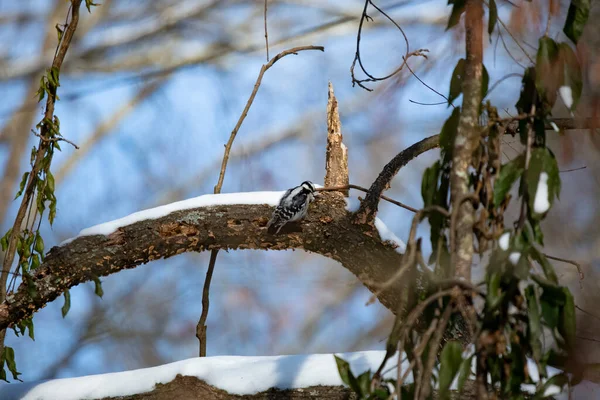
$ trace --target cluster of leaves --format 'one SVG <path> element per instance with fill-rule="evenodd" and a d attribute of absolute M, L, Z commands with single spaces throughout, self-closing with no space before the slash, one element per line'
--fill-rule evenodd
<path fill-rule="evenodd" d="M 419 326 L 401 340 L 395 325 L 387 345 L 386 361 L 394 354 L 399 341 L 409 361 L 415 361 L 415 365 L 425 365 L 430 351 L 436 351 L 437 359 L 432 376 L 433 384 L 437 384 L 439 398 L 448 398 L 450 385 L 458 377 L 458 389 L 462 391 L 465 383 L 474 373 L 471 366 L 474 362 L 478 367 L 476 373 L 491 391 L 503 398 L 524 398 L 523 385 L 535 385 L 535 398 L 546 398 L 550 387 L 576 384 L 581 377 L 563 372 L 549 378 L 548 365 L 566 369 L 566 361 L 575 341 L 576 324 L 574 299 L 568 288 L 560 286 L 554 268 L 542 251 L 544 239 L 540 224 L 559 195 L 561 184 L 556 157 L 546 145 L 546 128 L 551 125 L 551 110 L 560 94 L 567 107 L 574 111 L 582 91 L 582 73 L 577 57 L 570 44 L 556 42 L 545 35 L 540 39 L 536 62 L 524 72 L 520 96 L 515 106 L 520 115 L 501 119 L 492 104 L 483 101 L 487 96 L 489 77 L 483 66 L 480 115 L 481 131 L 480 141 L 472 156 L 470 167 L 470 201 L 476 212 L 477 220 L 473 227 L 478 252 L 489 253 L 485 282 L 487 291 L 481 295 L 483 306 L 475 308 L 469 296 L 462 295 L 463 304 L 470 305 L 473 313 L 471 318 L 459 307 L 455 296 L 449 295 L 432 302 L 423 309 Z M 421 190 L 425 208 L 433 211 L 426 213 L 431 229 L 432 255 L 428 263 L 436 268 L 424 290 L 402 315 L 409 314 L 431 295 L 441 291 L 435 280 L 454 277 L 450 245 L 451 237 L 450 176 L 452 168 L 452 155 L 460 117 L 460 108 L 456 106 L 443 126 L 440 135 L 441 156 L 423 175 Z M 362 399 L 386 398 L 387 390 L 373 384 L 380 378 L 367 371 L 355 378 L 345 361 L 335 358 L 341 378 Z M 469 324 L 472 346 L 470 351 L 465 351 L 464 342 L 448 340 L 441 346 L 424 333 L 427 327 L 433 327 L 442 320 L 440 314 L 449 307 L 453 307 L 447 330 L 451 331 L 458 323 Z M 589 13 L 590 1 L 572 0 L 564 28 L 565 34 L 576 44 L 581 35 Z M 501 166 L 501 136 L 505 134 L 508 123 L 518 121 L 518 135 L 526 150 Z M 460 59 L 453 72 L 448 97 L 449 107 L 462 94 L 466 60 Z M 512 227 L 505 227 L 504 214 L 512 199 L 511 190 L 517 186 L 521 214 Z M 456 25 L 465 9 L 465 0 L 448 0 L 453 7 L 447 28 Z M 488 0 L 489 12 L 488 33 L 493 34 L 498 18 L 495 0 Z M 534 383 L 527 367 L 529 358 L 537 364 L 540 380 Z M 413 399 L 414 384 L 402 387 L 402 395 Z M 544 337 L 551 337 L 557 346 L 544 346 Z M 415 257 L 415 268 L 424 263 Z M 447 210 L 446 214 L 435 210 L 440 208 Z"/>
<path fill-rule="evenodd" d="M 62 138 L 59 118 L 53 114 L 52 119 L 44 117 L 31 132 L 40 139 L 38 146 L 32 147 L 30 160 L 31 170 L 23 174 L 15 199 L 20 197 L 26 190 L 31 192 L 30 201 L 28 205 L 26 227 L 15 236 L 18 259 L 18 267 L 9 284 L 7 291 L 16 284 L 16 277 L 21 276 L 22 281 L 26 284 L 32 298 L 37 295 L 35 288 L 31 283 L 31 272 L 35 270 L 43 263 L 45 254 L 44 241 L 39 231 L 44 212 L 48 209 L 48 220 L 51 226 L 56 216 L 57 199 L 55 193 L 55 179 L 50 170 L 53 156 L 56 150 L 61 151 L 59 143 Z M 36 94 L 39 103 L 47 97 L 49 103 L 58 100 L 57 90 L 60 85 L 60 69 L 52 65 L 40 79 L 40 84 Z M 6 345 L 0 357 L 0 379 L 7 381 L 6 366 L 15 380 L 19 375 L 14 358 L 14 350 Z M 34 323 L 30 318 L 21 321 L 13 328 L 16 335 L 24 335 L 28 332 L 29 337 L 34 340 Z M 3 251 L 7 250 L 12 234 L 12 227 L 0 240 L 0 245 Z M 65 303 L 61 310 L 64 318 L 70 309 L 70 295 L 68 291 L 64 293 Z M 59 47 L 64 35 L 64 27 L 57 23 L 56 27 Z M 95 292 L 99 297 L 103 294 L 100 280 L 95 278 Z M 86 9 L 91 12 L 91 7 L 99 5 L 90 0 L 85 0 Z"/>

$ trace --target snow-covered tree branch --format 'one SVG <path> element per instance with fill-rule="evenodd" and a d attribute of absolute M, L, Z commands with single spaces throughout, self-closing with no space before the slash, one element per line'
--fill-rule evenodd
<path fill-rule="evenodd" d="M 269 250 L 301 249 L 334 259 L 358 277 L 370 289 L 375 290 L 377 283 L 382 283 L 392 276 L 402 256 L 398 251 L 398 244 L 388 240 L 393 238 L 381 221 L 376 224 L 381 230 L 353 223 L 345 201 L 329 193 L 324 193 L 311 208 L 309 216 L 301 223 L 284 230 L 278 235 L 267 234 L 266 224 L 282 192 L 252 192 L 204 196 L 140 212 L 124 218 L 84 230 L 77 237 L 51 249 L 43 263 L 29 281 L 25 283 L 0 306 L 0 328 L 4 328 L 28 317 L 73 286 L 162 258 L 166 258 L 190 251 L 253 249 Z M 378 295 L 382 304 L 394 312 L 398 294 L 391 288 Z"/>

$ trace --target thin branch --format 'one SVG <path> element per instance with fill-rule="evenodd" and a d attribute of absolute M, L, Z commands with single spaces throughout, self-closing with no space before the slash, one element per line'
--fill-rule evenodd
<path fill-rule="evenodd" d="M 582 170 L 587 168 L 587 166 L 583 166 L 581 167 L 565 170 L 558 171 L 561 173 L 565 173 L 577 171 Z"/>
<path fill-rule="evenodd" d="M 377 178 L 370 187 L 365 198 L 361 203 L 360 207 L 356 214 L 356 221 L 360 223 L 372 223 L 378 210 L 378 204 L 384 190 L 388 189 L 392 179 L 400 170 L 404 166 L 410 161 L 426 151 L 439 147 L 439 135 L 434 135 L 414 144 L 402 151 L 386 164 Z"/>
<path fill-rule="evenodd" d="M 264 73 L 270 68 L 279 60 L 284 57 L 291 54 L 298 54 L 298 52 L 308 50 L 317 50 L 324 51 L 324 48 L 320 46 L 300 46 L 282 52 L 262 66 L 254 87 L 244 109 L 231 133 L 225 148 L 218 181 L 214 188 L 214 193 L 217 194 L 221 192 L 222 186 L 231 149 L 236 136 L 244 120 L 247 115 L 261 84 Z M 201 316 L 197 325 L 196 334 L 199 340 L 199 353 L 200 357 L 206 356 L 206 320 L 208 316 L 210 285 L 215 266 L 218 253 L 218 249 L 211 250 L 211 256 L 204 284 L 202 298 L 202 311 Z M 266 0 L 265 2 L 265 38 L 266 36 Z M 268 41 L 267 43 L 267 53 L 268 51 Z"/>
<path fill-rule="evenodd" d="M 600 317 L 597 316 L 583 309 L 577 305 L 575 305 L 575 308 L 584 313 L 600 321 Z"/>
<path fill-rule="evenodd" d="M 263 65 L 256 81 L 254 88 L 238 121 L 232 132 L 226 145 L 218 182 L 215 188 L 215 193 L 219 193 L 222 186 L 231 147 L 236 136 L 252 104 L 260 86 L 264 73 L 270 68 L 279 60 L 284 57 L 291 54 L 297 55 L 299 51 L 316 50 L 324 51 L 324 47 L 320 46 L 301 46 L 286 50 L 278 54 L 266 64 Z"/>
<path fill-rule="evenodd" d="M 535 62 L 532 58 L 522 46 L 516 38 L 510 31 L 508 28 L 499 16 L 498 15 L 497 20 L 511 37 L 513 40 L 521 50 L 525 56 L 529 59 L 532 64 L 535 64 Z M 485 0 L 484 1 L 484 2 L 489 8 L 489 3 Z"/>
<path fill-rule="evenodd" d="M 48 143 L 55 142 L 63 141 L 73 146 L 76 150 L 80 148 L 73 142 L 63 137 L 57 137 L 47 138 L 33 131 L 34 135 L 34 136 L 38 137 L 41 141 Z"/>
<path fill-rule="evenodd" d="M 411 99 L 409 99 L 409 102 L 420 105 L 428 106 L 445 105 L 447 104 L 447 101 L 440 102 L 434 103 L 426 103 L 415 101 Z"/>
<path fill-rule="evenodd" d="M 513 77 L 522 77 L 523 75 L 524 74 L 516 73 L 512 73 L 505 75 L 497 80 L 488 90 L 486 94 L 486 99 L 494 89 L 500 84 L 506 80 Z"/>
<path fill-rule="evenodd" d="M 565 263 L 570 264 L 576 267 L 578 272 L 579 276 L 580 287 L 583 288 L 583 285 L 582 281 L 584 280 L 585 276 L 580 264 L 572 260 L 562 258 L 549 255 L 544 253 L 545 257 L 549 259 L 562 262 Z"/>
<path fill-rule="evenodd" d="M 269 43 L 268 38 L 267 19 L 267 6 L 268 0 L 264 0 L 264 26 L 266 50 L 266 55 L 267 63 L 269 60 Z"/>
<path fill-rule="evenodd" d="M 428 398 L 431 390 L 431 377 L 434 365 L 439 352 L 438 349 L 442 340 L 446 327 L 450 319 L 454 306 L 450 303 L 444 311 L 430 344 L 430 348 L 421 381 L 421 390 L 418 398 L 421 400 Z M 415 398 L 417 398 L 417 394 L 415 394 Z"/>
<path fill-rule="evenodd" d="M 4 256 L 2 268 L 2 272 L 0 276 L 0 302 L 4 302 L 7 294 L 6 287 L 8 277 L 16 254 L 17 241 L 24 218 L 32 200 L 36 185 L 37 177 L 42 168 L 42 164 L 46 150 L 50 144 L 44 141 L 40 141 L 33 166 L 28 179 L 21 203 L 18 210 L 9 240 L 8 248 Z M 70 21 L 66 27 L 57 48 L 51 67 L 59 76 L 61 67 L 79 21 L 79 9 L 82 0 L 72 0 L 70 8 Z M 44 116 L 44 121 L 53 121 L 57 87 L 52 90 L 48 91 Z M 50 133 L 48 124 L 44 123 L 41 128 L 41 135 L 45 138 L 50 138 Z M 0 354 L 4 351 L 4 344 L 5 332 L 3 328 L 0 334 Z"/>
<path fill-rule="evenodd" d="M 374 82 L 386 80 L 400 72 L 407 64 L 407 60 L 411 57 L 416 56 L 427 58 L 426 52 L 429 50 L 425 49 L 421 49 L 411 52 L 408 38 L 401 26 L 392 18 L 370 0 L 366 0 L 360 20 L 357 35 L 355 56 L 350 69 L 353 87 L 356 84 L 368 91 L 372 91 L 373 90 L 363 85 L 363 82 Z M 404 39 L 406 46 L 406 48 L 401 65 L 388 75 L 381 77 L 376 77 L 369 73 L 363 64 L 360 52 L 360 44 L 364 22 L 373 19 L 367 14 L 369 4 L 373 7 L 392 23 L 401 33 Z M 369 78 L 365 79 L 357 79 L 354 71 L 357 61 L 361 70 Z"/>
<path fill-rule="evenodd" d="M 210 286 L 218 253 L 218 250 L 212 250 L 208 268 L 204 284 L 202 296 L 202 310 L 200 319 L 196 329 L 196 336 L 199 341 L 199 357 L 206 357 L 207 331 L 206 321 L 208 316 L 209 304 L 209 294 Z"/>
<path fill-rule="evenodd" d="M 351 184 L 346 185 L 329 187 L 317 188 L 316 191 L 342 191 L 348 189 L 353 189 L 361 191 L 367 193 L 370 191 L 363 187 Z M 381 199 L 385 200 L 392 204 L 408 210 L 414 213 L 416 213 L 418 210 L 413 207 L 407 205 L 398 201 L 383 195 L 381 195 Z"/>
<path fill-rule="evenodd" d="M 17 241 L 17 237 L 20 233 L 20 228 L 33 195 L 35 188 L 36 177 L 41 169 L 44 154 L 49 143 L 42 141 L 36 153 L 36 159 L 28 180 L 23 196 L 22 201 L 17 214 L 9 240 L 9 245 L 4 258 L 3 263 L 2 274 L 0 278 L 0 302 L 6 298 L 6 281 L 15 256 Z M 52 63 L 52 68 L 60 71 L 61 67 L 75 31 L 79 20 L 79 8 L 82 0 L 72 0 L 71 5 L 71 21 L 67 26 L 57 49 L 55 57 Z M 53 121 L 56 94 L 48 93 L 44 118 L 46 121 Z M 44 137 L 48 136 L 48 128 L 47 124 L 42 124 L 41 133 Z"/>
<path fill-rule="evenodd" d="M 412 70 L 408 64 L 406 64 L 407 68 L 416 79 L 423 85 L 430 90 L 446 100 L 446 104 L 448 101 L 448 97 L 447 97 L 427 84 Z M 456 107 L 452 104 L 450 105 L 454 108 Z"/>

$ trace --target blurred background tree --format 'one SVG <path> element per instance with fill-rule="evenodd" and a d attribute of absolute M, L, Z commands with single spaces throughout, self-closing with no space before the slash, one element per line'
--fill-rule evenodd
<path fill-rule="evenodd" d="M 41 225 L 47 249 L 86 227 L 150 207 L 211 192 L 219 172 L 222 149 L 248 97 L 265 56 L 264 1 L 105 0 L 90 13 L 84 12 L 61 72 L 60 99 L 57 108 L 63 135 L 80 146 L 79 150 L 65 147 L 53 160 L 58 210 L 53 228 Z M 443 99 L 404 70 L 389 80 L 371 85 L 372 93 L 351 85 L 349 70 L 355 51 L 357 26 L 364 2 L 333 0 L 272 0 L 268 2 L 268 30 L 271 55 L 299 44 L 324 45 L 325 53 L 308 53 L 279 61 L 266 77 L 235 143 L 223 192 L 285 189 L 307 179 L 320 183 L 323 175 L 328 80 L 336 86 L 346 143 L 350 150 L 350 182 L 368 187 L 385 163 L 401 149 L 437 132 L 449 114 Z M 71 311 L 63 321 L 58 300 L 36 314 L 36 340 L 16 339 L 10 330 L 6 342 L 15 349 L 22 380 L 72 376 L 147 367 L 197 355 L 196 325 L 201 307 L 200 298 L 209 254 L 186 254 L 103 278 L 104 299 L 96 298 L 92 283 L 71 290 Z M 332 261 L 307 253 L 241 252 L 221 253 L 213 279 L 209 319 L 208 354 L 265 355 L 382 349 L 394 316 L 379 304 L 363 307 L 370 294 L 350 273 Z M 0 226 L 3 233 L 12 225 L 18 204 L 12 201 L 22 175 L 28 168 L 30 148 L 37 139 L 29 132 L 44 112 L 34 96 L 41 76 L 52 61 L 56 44 L 55 24 L 63 23 L 69 3 L 59 0 L 20 2 L 0 0 L 0 36 L 6 45 L 0 52 L 0 84 L 5 100 L 0 108 Z M 579 261 L 587 277 L 580 283 L 577 270 L 569 264 L 556 264 L 560 280 L 570 287 L 582 312 L 578 313 L 578 354 L 587 362 L 599 362 L 600 319 L 593 313 L 600 296 L 597 277 L 600 258 L 598 137 L 585 130 L 572 130 L 563 135 L 548 135 L 548 143 L 555 146 L 564 185 L 561 197 L 544 223 L 547 252 Z M 551 37 L 560 37 L 569 2 L 555 0 L 497 1 L 500 20 L 504 22 L 484 45 L 493 103 L 512 113 L 521 82 L 520 76 L 536 52 L 537 39 L 548 28 Z M 450 8 L 443 1 L 378 1 L 379 5 L 405 30 L 412 49 L 429 48 L 429 59 L 411 58 L 410 68 L 431 87 L 445 95 L 455 63 L 464 53 L 461 27 L 445 33 Z M 406 45 L 397 28 L 374 11 L 362 34 L 361 54 L 371 73 L 380 77 L 400 65 Z M 600 115 L 600 27 L 590 23 L 578 49 L 585 68 L 584 95 L 577 116 Z M 388 195 L 415 207 L 422 207 L 420 188 L 422 172 L 438 155 L 434 151 L 415 160 L 395 180 Z M 382 203 L 380 216 L 401 239 L 407 235 L 412 215 Z M 505 138 L 503 163 L 521 152 L 518 139 Z M 562 105 L 557 105 L 554 116 L 570 116 Z M 591 22 L 600 12 L 597 2 L 593 2 Z M 418 233 L 426 237 L 430 229 L 424 224 Z"/>

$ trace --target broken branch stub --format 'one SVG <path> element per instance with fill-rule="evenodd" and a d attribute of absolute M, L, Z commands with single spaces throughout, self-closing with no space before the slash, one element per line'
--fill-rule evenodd
<path fill-rule="evenodd" d="M 341 130 L 341 123 L 338 108 L 338 103 L 334 93 L 331 81 L 328 86 L 327 123 L 327 132 L 326 167 L 326 174 L 324 182 L 325 187 L 330 187 L 345 186 L 349 185 L 348 161 L 347 148 L 343 142 L 343 136 Z M 348 189 L 339 191 L 347 198 L 349 194 Z"/>

